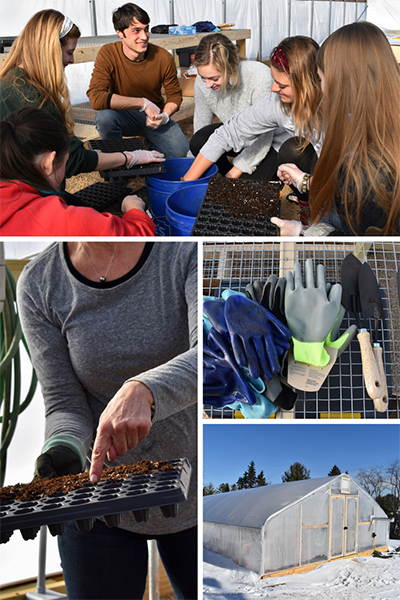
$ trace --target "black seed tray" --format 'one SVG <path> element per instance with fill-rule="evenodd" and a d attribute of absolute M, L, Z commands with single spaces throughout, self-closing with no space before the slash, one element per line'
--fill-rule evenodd
<path fill-rule="evenodd" d="M 271 216 L 280 216 L 280 194 L 281 184 L 277 182 L 266 182 L 246 180 L 231 180 L 219 177 L 215 177 L 211 179 L 191 233 L 192 236 L 221 236 L 226 235 L 231 236 L 235 235 L 240 236 L 244 235 L 253 236 L 279 236 L 279 229 L 269 221 Z M 246 211 L 246 203 L 250 209 Z M 231 202 L 234 196 L 235 203 Z"/>
<path fill-rule="evenodd" d="M 125 186 L 109 182 L 96 182 L 96 183 L 75 193 L 74 196 L 76 197 L 88 206 L 102 212 L 111 205 L 122 201 L 127 195 L 132 194 L 131 190 Z"/>
<path fill-rule="evenodd" d="M 106 153 L 115 152 L 133 151 L 138 150 L 148 150 L 147 146 L 138 138 L 122 138 L 124 139 L 101 140 L 90 140 L 88 144 L 91 150 L 99 150 Z M 107 182 L 110 178 L 125 177 L 144 176 L 150 174 L 165 172 L 165 168 L 162 163 L 150 163 L 143 165 L 136 165 L 129 169 L 120 167 L 113 169 L 105 170 L 100 172 L 101 175 Z"/>
<path fill-rule="evenodd" d="M 90 483 L 83 487 L 67 493 L 56 493 L 50 496 L 30 502 L 12 501 L 4 501 L 0 503 L 0 543 L 6 543 L 10 538 L 14 530 L 19 529 L 25 540 L 34 539 L 42 525 L 48 525 L 51 535 L 62 535 L 68 521 L 75 521 L 79 531 L 88 531 L 92 528 L 95 517 L 104 517 L 109 527 L 116 526 L 120 523 L 122 513 L 131 511 L 137 522 L 149 520 L 149 508 L 160 507 L 165 518 L 177 516 L 177 504 L 187 500 L 191 471 L 187 458 L 169 461 L 177 470 L 165 472 L 155 472 L 144 475 L 135 475 L 116 481 L 101 481 L 95 485 Z"/>

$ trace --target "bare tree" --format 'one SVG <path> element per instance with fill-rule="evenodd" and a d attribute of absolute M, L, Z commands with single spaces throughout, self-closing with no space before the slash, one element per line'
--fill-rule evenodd
<path fill-rule="evenodd" d="M 385 488 L 384 473 L 384 468 L 379 466 L 368 469 L 361 469 L 357 472 L 356 477 L 362 486 L 367 492 L 370 495 L 374 498 L 381 496 Z"/>

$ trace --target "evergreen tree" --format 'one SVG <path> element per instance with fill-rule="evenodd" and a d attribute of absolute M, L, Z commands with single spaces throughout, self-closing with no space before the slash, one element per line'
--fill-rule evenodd
<path fill-rule="evenodd" d="M 260 487 L 268 485 L 267 484 L 264 474 L 263 470 L 262 469 L 258 475 L 257 474 L 256 481 L 256 487 Z"/>
<path fill-rule="evenodd" d="M 231 491 L 229 483 L 221 483 L 218 487 L 216 491 L 216 493 L 225 493 Z"/>
<path fill-rule="evenodd" d="M 337 465 L 334 465 L 330 471 L 329 470 L 328 476 L 335 476 L 341 474 L 341 471 Z"/>
<path fill-rule="evenodd" d="M 214 485 L 210 482 L 210 483 L 203 485 L 203 496 L 206 496 L 215 494 L 216 492 Z"/>
<path fill-rule="evenodd" d="M 282 477 L 282 483 L 293 481 L 301 480 L 310 479 L 310 472 L 305 466 L 298 462 L 294 462 L 287 471 L 285 471 Z"/>
<path fill-rule="evenodd" d="M 247 470 L 244 472 L 243 476 L 238 478 L 236 486 L 239 490 L 243 489 L 247 489 L 251 488 L 256 487 L 256 473 L 255 464 L 252 460 L 249 465 Z"/>
<path fill-rule="evenodd" d="M 257 479 L 255 465 L 254 461 L 251 461 L 247 470 L 245 473 L 246 480 L 247 486 L 248 488 L 252 488 L 256 487 L 256 477 Z"/>

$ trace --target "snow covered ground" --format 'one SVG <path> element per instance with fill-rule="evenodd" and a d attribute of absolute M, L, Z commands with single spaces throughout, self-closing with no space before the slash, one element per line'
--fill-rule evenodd
<path fill-rule="evenodd" d="M 360 557 L 338 560 L 318 567 L 308 573 L 259 579 L 256 573 L 238 566 L 231 560 L 223 556 L 204 549 L 203 576 L 203 600 L 245 600 L 253 598 L 284 599 L 294 599 L 299 600 L 317 598 L 323 600 L 400 600 L 400 540 L 390 540 L 388 553 L 393 552 L 393 556 L 388 558 Z"/>

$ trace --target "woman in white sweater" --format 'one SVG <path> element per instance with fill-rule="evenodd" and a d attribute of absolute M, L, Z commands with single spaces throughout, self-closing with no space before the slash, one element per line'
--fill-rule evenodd
<path fill-rule="evenodd" d="M 271 91 L 272 79 L 269 67 L 260 62 L 244 60 L 239 55 L 236 45 L 220 32 L 203 37 L 196 50 L 195 62 L 198 72 L 194 87 L 195 108 L 194 119 L 194 135 L 190 143 L 191 152 L 196 156 L 215 130 L 234 115 L 252 105 L 260 98 Z M 264 164 L 264 160 L 270 150 L 274 132 L 267 132 L 259 137 L 249 146 L 237 153 L 229 151 L 223 154 L 217 162 L 219 172 L 228 177 L 235 178 L 239 177 L 271 180 L 276 173 L 275 165 Z M 219 119 L 219 123 L 213 123 L 214 115 Z M 234 157 L 231 163 L 226 156 Z"/>

